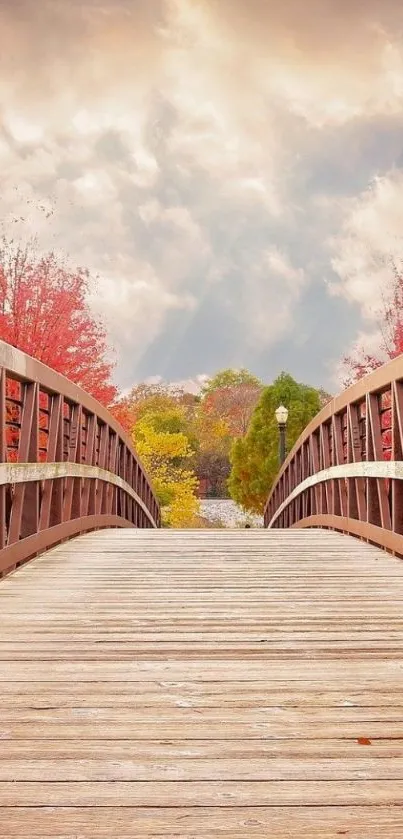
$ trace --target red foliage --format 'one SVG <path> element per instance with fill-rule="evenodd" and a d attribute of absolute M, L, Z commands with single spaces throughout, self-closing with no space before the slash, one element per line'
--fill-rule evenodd
<path fill-rule="evenodd" d="M 227 423 L 231 436 L 236 438 L 245 436 L 254 410 L 259 400 L 261 393 L 261 386 L 245 382 L 231 386 L 220 387 L 207 394 L 204 401 L 205 409 L 209 412 L 214 413 Z"/>
<path fill-rule="evenodd" d="M 128 404 L 128 400 L 123 400 L 118 402 L 117 402 L 110 406 L 110 410 L 113 415 L 119 424 L 130 434 L 134 426 L 133 412 L 130 405 Z"/>
<path fill-rule="evenodd" d="M 37 255 L 32 245 L 22 248 L 4 240 L 0 245 L 0 338 L 44 363 L 82 387 L 102 403 L 109 406 L 116 395 L 116 387 L 111 383 L 112 364 L 107 358 L 108 349 L 105 328 L 95 320 L 88 307 L 87 298 L 89 275 L 84 269 L 70 270 L 52 253 L 42 256 Z"/>

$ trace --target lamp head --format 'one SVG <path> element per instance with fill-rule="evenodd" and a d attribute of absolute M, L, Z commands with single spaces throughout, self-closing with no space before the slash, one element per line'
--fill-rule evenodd
<path fill-rule="evenodd" d="M 281 425 L 286 425 L 288 418 L 288 410 L 285 406 L 281 405 L 280 405 L 275 412 L 275 414 L 278 425 L 283 426 Z"/>

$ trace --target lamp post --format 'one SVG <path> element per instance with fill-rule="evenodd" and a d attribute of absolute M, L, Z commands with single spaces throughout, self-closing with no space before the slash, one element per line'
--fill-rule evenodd
<path fill-rule="evenodd" d="M 284 463 L 286 456 L 286 428 L 288 417 L 288 411 L 286 407 L 282 405 L 280 405 L 275 412 L 275 416 L 278 424 L 279 432 L 279 451 L 280 467 Z"/>

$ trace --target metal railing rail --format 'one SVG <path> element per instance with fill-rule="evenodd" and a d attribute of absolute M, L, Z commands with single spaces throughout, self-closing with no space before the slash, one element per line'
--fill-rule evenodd
<path fill-rule="evenodd" d="M 266 527 L 284 528 L 293 527 L 319 527 L 330 528 L 356 536 L 403 556 L 403 356 L 400 356 L 359 381 L 327 404 L 305 429 L 283 464 L 266 504 L 264 518 Z"/>
<path fill-rule="evenodd" d="M 160 510 L 148 477 L 135 451 L 132 441 L 107 410 L 79 387 L 38 361 L 0 340 L 0 575 L 8 573 L 18 565 L 42 551 L 70 537 L 104 527 L 129 527 L 148 528 L 161 526 Z"/>

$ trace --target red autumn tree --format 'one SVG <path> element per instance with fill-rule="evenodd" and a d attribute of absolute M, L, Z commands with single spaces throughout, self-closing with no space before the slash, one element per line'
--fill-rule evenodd
<path fill-rule="evenodd" d="M 94 318 L 87 301 L 89 271 L 80 268 L 72 270 L 53 253 L 38 255 L 32 242 L 24 248 L 4 238 L 0 241 L 0 338 L 39 360 L 79 385 L 103 404 L 109 405 L 116 396 L 116 389 L 111 380 L 112 364 L 108 357 L 108 350 L 105 328 Z"/>
<path fill-rule="evenodd" d="M 383 299 L 383 304 L 378 322 L 380 338 L 379 345 L 376 351 L 372 353 L 367 353 L 363 347 L 357 346 L 351 354 L 343 359 L 343 366 L 345 371 L 344 386 L 346 387 L 352 384 L 390 360 L 395 358 L 403 353 L 403 275 L 396 265 L 392 262 L 392 274 L 390 287 Z"/>
<path fill-rule="evenodd" d="M 262 392 L 262 384 L 255 376 L 245 369 L 237 370 L 228 369 L 219 372 L 208 382 L 203 391 L 203 402 L 205 410 L 215 414 L 225 421 L 228 427 L 231 437 L 238 438 L 245 436 L 253 413 Z"/>

